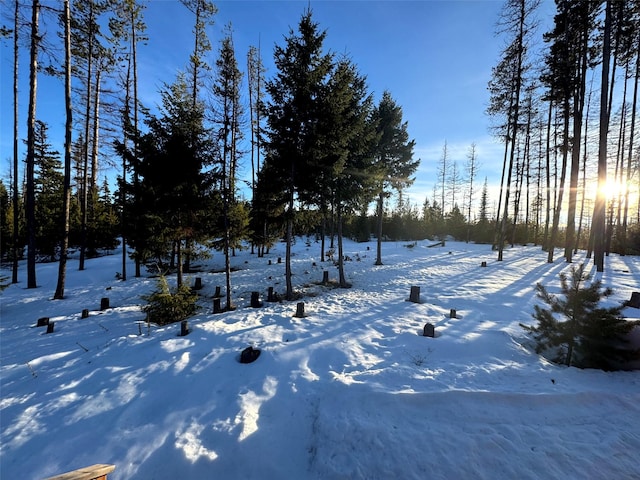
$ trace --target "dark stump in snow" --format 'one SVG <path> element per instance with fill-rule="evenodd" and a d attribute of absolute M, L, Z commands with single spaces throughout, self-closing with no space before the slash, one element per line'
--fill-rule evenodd
<path fill-rule="evenodd" d="M 295 313 L 294 317 L 299 318 L 303 318 L 305 317 L 304 308 L 304 302 L 298 302 L 297 305 L 296 313 Z"/>
<path fill-rule="evenodd" d="M 274 287 L 270 286 L 269 288 L 268 286 L 268 294 L 267 301 L 270 302 L 276 302 L 278 301 L 278 297 L 277 293 L 274 293 Z"/>
<path fill-rule="evenodd" d="M 254 349 L 253 347 L 249 346 L 242 351 L 240 357 L 240 363 L 251 363 L 255 361 L 259 356 L 261 352 L 259 349 Z"/>
<path fill-rule="evenodd" d="M 423 336 L 428 337 L 434 338 L 435 336 L 435 328 L 433 324 L 429 323 L 426 323 L 424 327 Z"/>
<path fill-rule="evenodd" d="M 409 300 L 414 303 L 420 303 L 420 287 L 418 286 L 412 286 L 410 291 L 410 295 Z"/>
<path fill-rule="evenodd" d="M 37 325 L 35 326 L 40 327 L 47 326 L 49 323 L 49 317 L 42 317 L 37 320 Z"/>
<path fill-rule="evenodd" d="M 259 297 L 259 292 L 255 291 L 254 290 L 251 294 L 251 307 L 254 308 L 259 308 L 262 306 L 262 302 L 260 302 Z"/>
<path fill-rule="evenodd" d="M 100 306 L 100 310 L 105 310 L 110 308 L 110 304 L 109 299 L 108 297 L 103 297 L 101 300 Z"/>
<path fill-rule="evenodd" d="M 213 299 L 213 313 L 216 314 L 222 313 L 221 304 L 221 299 L 218 297 Z"/>
<path fill-rule="evenodd" d="M 84 319 L 88 318 L 89 316 L 89 309 L 83 309 L 81 314 L 81 318 Z"/>
<path fill-rule="evenodd" d="M 185 336 L 189 334 L 190 332 L 189 328 L 188 327 L 188 320 L 183 320 L 181 323 L 181 327 L 180 336 Z"/>

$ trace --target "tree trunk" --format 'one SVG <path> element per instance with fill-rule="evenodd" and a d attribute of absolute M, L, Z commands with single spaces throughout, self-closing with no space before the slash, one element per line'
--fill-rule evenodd
<path fill-rule="evenodd" d="M 605 17 L 603 47 L 603 57 L 601 79 L 600 117 L 599 136 L 598 167 L 598 187 L 594 209 L 592 230 L 593 230 L 594 263 L 598 272 L 604 272 L 605 230 L 605 205 L 606 201 L 605 197 L 604 188 L 606 184 L 607 174 L 607 140 L 609 124 L 609 119 L 607 99 L 609 76 L 610 54 L 611 10 L 610 0 L 606 0 L 605 5 Z"/>
<path fill-rule="evenodd" d="M 39 25 L 39 17 L 40 5 L 39 0 L 33 0 L 32 9 L 31 41 L 30 48 L 30 85 L 28 119 L 27 126 L 28 130 L 27 139 L 26 184 L 26 214 L 28 250 L 27 261 L 27 288 L 36 288 L 36 253 L 35 194 L 34 172 L 35 168 L 35 133 L 37 86 L 38 61 L 37 57 L 40 40 Z"/>
<path fill-rule="evenodd" d="M 378 218 L 377 231 L 377 252 L 375 265 L 382 265 L 381 254 L 382 235 L 383 219 L 383 212 L 384 192 L 380 191 L 377 204 L 377 214 Z"/>
<path fill-rule="evenodd" d="M 555 203 L 553 222 L 547 262 L 549 263 L 553 263 L 555 246 L 556 246 L 559 227 L 560 215 L 565 187 L 569 145 L 569 129 L 570 111 L 569 100 L 567 97 L 564 101 L 563 115 L 564 119 L 563 137 L 562 165 L 560 182 L 558 190 L 558 194 Z"/>
<path fill-rule="evenodd" d="M 293 195 L 291 195 L 288 210 L 286 225 L 286 254 L 285 267 L 286 289 L 286 300 L 293 300 L 292 274 L 291 269 L 291 251 L 293 228 Z"/>
<path fill-rule="evenodd" d="M 325 242 L 326 226 L 327 216 L 326 209 L 325 207 L 325 211 L 323 214 L 321 226 L 321 250 L 320 261 L 323 262 L 325 261 Z"/>
<path fill-rule="evenodd" d="M 64 180 L 63 191 L 63 214 L 62 219 L 63 229 L 57 283 L 56 290 L 54 296 L 55 300 L 64 298 L 64 293 L 66 277 L 66 268 L 70 229 L 70 210 L 71 190 L 70 186 L 71 168 L 72 134 L 73 125 L 72 120 L 71 74 L 71 52 L 70 29 L 70 0 L 64 0 L 64 22 L 65 64 L 65 105 L 66 109 L 65 140 Z"/>
<path fill-rule="evenodd" d="M 635 125 L 637 112 L 638 94 L 638 85 L 640 74 L 640 37 L 639 35 L 637 48 L 635 76 L 634 81 L 634 86 L 630 132 L 629 149 L 627 162 L 626 185 L 624 197 L 624 212 L 622 222 L 621 255 L 626 255 L 626 243 L 627 239 L 626 234 L 628 220 L 629 202 L 629 192 L 631 187 L 632 169 L 632 164 L 633 154 Z"/>
<path fill-rule="evenodd" d="M 349 286 L 346 280 L 344 269 L 344 260 L 343 243 L 342 220 L 342 206 L 340 201 L 338 200 L 336 208 L 337 236 L 338 242 L 338 256 L 339 284 L 340 288 L 348 288 Z"/>
<path fill-rule="evenodd" d="M 13 225 L 12 248 L 13 259 L 12 260 L 12 283 L 17 283 L 18 279 L 19 235 L 18 236 L 19 224 L 19 199 L 18 190 L 19 186 L 18 173 L 19 164 L 18 155 L 18 138 L 19 134 L 18 123 L 18 75 L 19 45 L 18 41 L 19 33 L 19 8 L 20 4 L 18 0 L 15 0 L 14 27 L 14 59 L 13 82 L 14 107 L 13 112 L 14 127 L 13 140 L 13 190 L 12 194 L 13 206 Z"/>
<path fill-rule="evenodd" d="M 89 31 L 87 37 L 88 44 L 87 50 L 86 99 L 85 111 L 84 138 L 85 142 L 84 146 L 83 155 L 82 199 L 81 206 L 81 239 L 79 265 L 79 270 L 84 270 L 86 252 L 87 234 L 88 208 L 88 197 L 89 193 L 88 178 L 88 167 L 90 128 L 91 104 L 92 98 L 91 89 L 93 58 L 93 42 L 94 32 L 92 31 L 93 25 L 93 0 L 89 0 Z"/>
<path fill-rule="evenodd" d="M 134 160 L 134 203 L 137 204 L 139 200 L 139 178 L 137 170 L 138 133 L 138 96 L 137 61 L 137 38 L 135 16 L 133 7 L 131 10 L 131 32 L 132 38 L 131 43 L 133 66 L 133 91 L 134 135 L 134 146 L 133 150 Z M 135 260 L 135 278 L 141 277 L 141 262 L 140 255 L 136 251 Z M 137 222 L 134 222 L 134 237 L 138 240 L 137 229 Z"/>
<path fill-rule="evenodd" d="M 498 247 L 499 238 L 502 204 L 504 193 L 504 189 L 506 170 L 509 148 L 511 123 L 507 120 L 507 131 L 505 137 L 505 142 L 503 158 L 503 165 L 499 192 L 498 205 L 496 210 L 496 214 L 494 232 L 493 241 L 494 247 Z M 511 105 L 508 110 L 511 111 Z"/>
<path fill-rule="evenodd" d="M 543 250 L 549 248 L 548 240 L 549 232 L 549 228 L 551 217 L 551 158 L 550 154 L 551 146 L 551 124 L 553 117 L 553 102 L 549 99 L 549 108 L 547 121 L 546 144 L 546 151 L 545 155 L 546 165 L 546 197 L 545 220 L 544 236 L 542 240 Z"/>
<path fill-rule="evenodd" d="M 584 154 L 583 152 L 582 171 L 582 190 L 578 228 L 574 246 L 574 254 L 577 254 L 582 233 L 582 227 L 584 218 L 584 214 L 586 195 L 586 187 L 587 183 L 586 174 L 587 169 L 588 147 L 589 116 L 590 112 L 592 90 L 593 76 L 592 77 L 587 98 L 587 106 L 584 125 L 583 144 Z"/>
<path fill-rule="evenodd" d="M 516 39 L 517 45 L 517 66 L 514 81 L 515 82 L 511 104 L 513 107 L 513 119 L 508 118 L 507 121 L 511 121 L 513 126 L 512 131 L 511 146 L 508 171 L 508 175 L 505 193 L 504 211 L 499 234 L 498 249 L 498 261 L 502 261 L 506 230 L 511 184 L 511 180 L 514 163 L 515 150 L 517 142 L 520 102 L 524 56 L 524 29 L 526 17 L 525 0 L 519 0 L 518 35 Z"/>
<path fill-rule="evenodd" d="M 179 237 L 176 242 L 176 251 L 177 273 L 177 288 L 181 287 L 183 283 L 183 276 L 182 253 L 182 238 Z"/>

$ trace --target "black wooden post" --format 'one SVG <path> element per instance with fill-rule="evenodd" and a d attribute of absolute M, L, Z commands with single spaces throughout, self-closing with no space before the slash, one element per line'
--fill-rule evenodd
<path fill-rule="evenodd" d="M 110 308 L 109 303 L 109 299 L 108 297 L 104 297 L 101 299 L 100 308 L 101 311 Z"/>
<path fill-rule="evenodd" d="M 451 309 L 450 312 L 450 318 L 454 318 L 453 319 L 457 318 L 457 313 L 455 309 Z"/>
<path fill-rule="evenodd" d="M 278 257 L 277 262 L 279 264 L 283 263 L 282 262 L 282 258 L 280 257 Z"/>
<path fill-rule="evenodd" d="M 262 305 L 259 299 L 259 292 L 255 291 L 254 290 L 251 294 L 251 307 L 254 308 L 260 308 Z"/>
<path fill-rule="evenodd" d="M 640 292 L 632 292 L 630 300 L 627 303 L 628 306 L 636 308 L 640 308 Z"/>
<path fill-rule="evenodd" d="M 410 296 L 409 300 L 414 303 L 420 303 L 420 287 L 418 286 L 411 286 L 410 295 Z"/>
<path fill-rule="evenodd" d="M 49 323 L 49 317 L 42 317 L 37 320 L 37 327 L 47 326 Z"/>
<path fill-rule="evenodd" d="M 195 290 L 199 290 L 203 288 L 202 283 L 202 278 L 200 277 L 196 277 L 195 279 L 195 283 L 193 289 Z"/>
<path fill-rule="evenodd" d="M 297 305 L 296 312 L 294 316 L 294 317 L 299 318 L 303 318 L 305 317 L 304 310 L 304 302 L 298 302 Z"/>
<path fill-rule="evenodd" d="M 274 294 L 274 288 L 275 287 L 272 286 L 268 287 L 268 294 L 267 301 L 270 302 L 275 302 L 276 300 Z"/>
<path fill-rule="evenodd" d="M 81 314 L 81 318 L 84 319 L 89 317 L 89 309 L 83 309 Z"/>
<path fill-rule="evenodd" d="M 486 261 L 482 261 L 481 266 L 482 267 L 487 267 L 487 263 Z"/>
<path fill-rule="evenodd" d="M 54 328 L 55 322 L 49 322 L 47 325 L 47 329 L 46 333 L 49 334 L 54 332 Z"/>
<path fill-rule="evenodd" d="M 435 328 L 433 324 L 429 323 L 428 323 L 424 325 L 424 330 L 423 334 L 425 337 L 429 337 L 434 338 L 435 336 Z"/>
<path fill-rule="evenodd" d="M 221 299 L 218 297 L 213 299 L 213 313 L 215 314 L 222 313 L 221 304 Z"/>
<path fill-rule="evenodd" d="M 183 320 L 181 323 L 181 329 L 180 336 L 185 336 L 189 334 L 188 321 L 189 320 Z"/>

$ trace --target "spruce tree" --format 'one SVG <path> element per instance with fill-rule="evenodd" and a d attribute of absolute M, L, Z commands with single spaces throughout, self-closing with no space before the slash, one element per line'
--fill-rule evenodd
<path fill-rule="evenodd" d="M 550 307 L 545 308 L 535 304 L 533 318 L 538 322 L 537 326 L 520 325 L 527 331 L 531 333 L 537 344 L 536 353 L 550 353 L 554 362 L 581 368 L 595 368 L 610 370 L 619 368 L 627 361 L 640 358 L 640 352 L 625 348 L 625 337 L 639 322 L 626 320 L 621 314 L 624 304 L 611 307 L 600 306 L 600 302 L 614 292 L 609 288 L 603 288 L 600 280 L 587 284 L 590 279 L 582 263 L 579 267 L 572 266 L 568 275 L 561 272 L 561 297 L 550 294 L 542 284 L 538 283 L 536 287 L 537 296 Z"/>
<path fill-rule="evenodd" d="M 378 236 L 376 265 L 382 265 L 381 253 L 382 227 L 384 208 L 384 200 L 391 194 L 389 190 L 400 190 L 411 185 L 415 181 L 412 177 L 421 161 L 413 159 L 414 140 L 409 140 L 407 129 L 408 123 L 402 121 L 402 109 L 392 97 L 389 91 L 385 91 L 379 104 L 375 110 L 374 116 L 377 123 L 377 144 L 375 150 L 375 160 L 377 169 L 378 187 L 377 213 L 378 217 Z"/>
<path fill-rule="evenodd" d="M 59 157 L 59 152 L 53 150 L 48 138 L 48 127 L 44 122 L 36 120 L 34 135 L 35 193 L 35 205 L 34 216 L 36 227 L 36 242 L 38 253 L 50 261 L 54 260 L 60 240 L 63 198 L 63 183 L 62 164 Z"/>
<path fill-rule="evenodd" d="M 151 116 L 148 121 L 149 132 L 139 138 L 139 152 L 135 155 L 138 161 L 137 169 L 141 177 L 140 186 L 140 199 L 135 203 L 139 235 L 135 246 L 143 261 L 155 257 L 160 263 L 175 244 L 178 263 L 178 286 L 182 285 L 182 245 L 186 238 L 198 240 L 204 235 L 203 228 L 210 210 L 207 202 L 210 191 L 210 179 L 204 168 L 211 163 L 212 148 L 210 139 L 204 125 L 204 111 L 200 101 L 193 109 L 191 96 L 184 75 L 179 75 L 175 83 L 166 86 L 161 92 L 162 97 L 161 118 Z"/>
<path fill-rule="evenodd" d="M 293 234 L 294 206 L 297 199 L 303 202 L 308 200 L 308 193 L 315 184 L 314 154 L 318 141 L 316 127 L 321 119 L 320 98 L 329 78 L 333 65 L 333 55 L 323 52 L 323 45 L 326 34 L 312 18 L 312 10 L 307 10 L 300 20 L 297 34 L 292 29 L 285 39 L 286 43 L 285 47 L 275 46 L 274 62 L 278 71 L 274 79 L 268 82 L 266 89 L 272 99 L 267 107 L 268 142 L 266 144 L 265 173 L 271 174 L 262 176 L 262 181 L 272 182 L 276 185 L 283 181 L 287 197 L 281 199 L 286 206 L 286 255 L 285 259 L 286 299 L 293 300 L 293 290 L 291 278 L 291 246 Z"/>

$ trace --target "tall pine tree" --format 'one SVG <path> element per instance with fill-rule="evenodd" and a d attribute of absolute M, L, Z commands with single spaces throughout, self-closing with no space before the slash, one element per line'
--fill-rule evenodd
<path fill-rule="evenodd" d="M 413 160 L 414 140 L 410 140 L 407 130 L 408 124 L 403 121 L 402 110 L 392 97 L 389 91 L 385 91 L 379 104 L 373 113 L 376 124 L 377 144 L 374 151 L 375 159 L 375 174 L 378 180 L 377 193 L 377 214 L 378 218 L 377 235 L 377 248 L 376 265 L 382 265 L 381 243 L 383 234 L 382 230 L 385 198 L 391 196 L 391 190 L 400 190 L 411 185 L 415 181 L 412 177 L 421 160 Z"/>
<path fill-rule="evenodd" d="M 285 46 L 276 46 L 274 54 L 277 74 L 267 85 L 267 91 L 271 98 L 267 111 L 267 125 L 269 139 L 266 146 L 266 161 L 269 165 L 265 170 L 271 178 L 263 177 L 263 181 L 278 183 L 283 180 L 286 190 L 286 219 L 286 259 L 285 264 L 286 296 L 289 300 L 293 298 L 291 263 L 291 248 L 293 233 L 294 207 L 297 197 L 304 201 L 313 181 L 315 174 L 313 156 L 317 141 L 317 126 L 321 119 L 320 98 L 328 80 L 333 64 L 332 55 L 323 51 L 323 45 L 326 35 L 326 31 L 320 31 L 317 23 L 313 20 L 311 10 L 306 10 L 299 23 L 297 35 L 292 29 L 285 40 Z"/>

